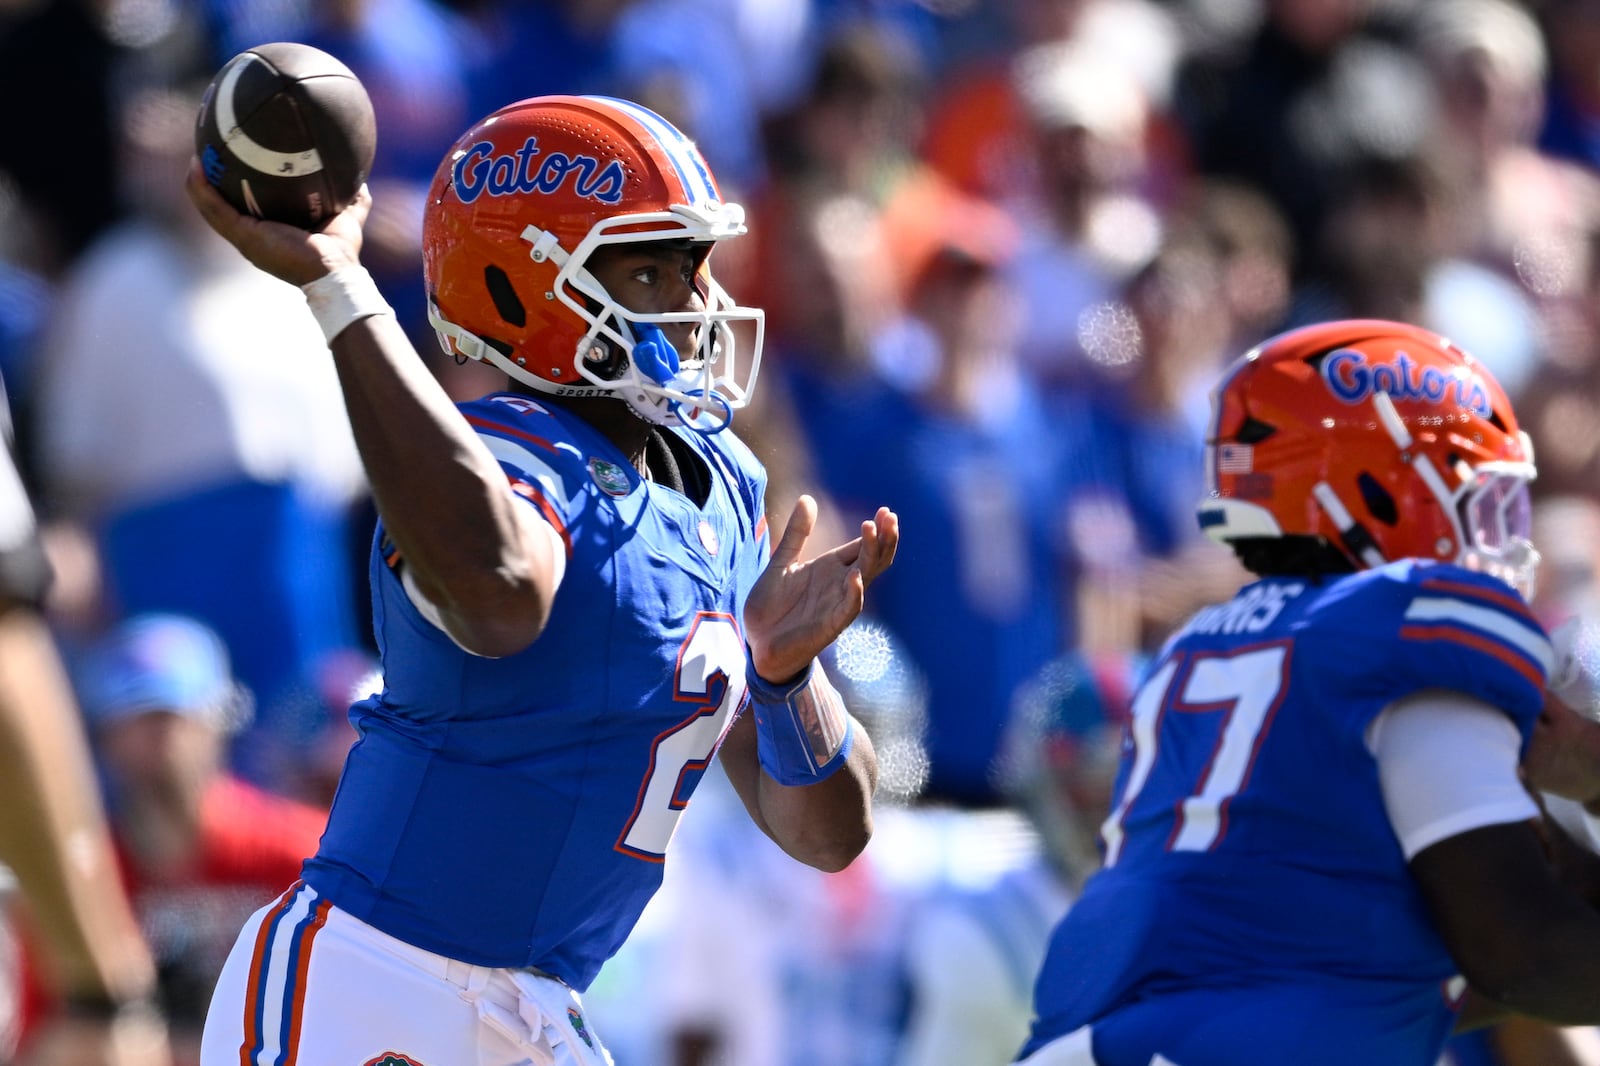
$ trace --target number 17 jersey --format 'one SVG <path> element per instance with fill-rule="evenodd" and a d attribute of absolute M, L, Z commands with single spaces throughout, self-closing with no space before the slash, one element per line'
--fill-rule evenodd
<path fill-rule="evenodd" d="M 1103 827 L 1104 864 L 1055 933 L 1035 989 L 1037 1022 L 1022 1057 L 1068 1033 L 1092 1025 L 1099 1066 L 1143 1066 L 1175 1046 L 1189 1050 L 1178 1066 L 1349 1063 L 1377 1066 L 1431 1066 L 1454 1021 L 1457 969 L 1433 926 L 1387 815 L 1366 729 L 1387 705 L 1426 689 L 1454 689 L 1505 711 L 1526 741 L 1540 711 L 1551 652 L 1546 635 L 1517 593 L 1492 577 L 1444 564 L 1404 561 L 1321 582 L 1274 577 L 1245 586 L 1232 601 L 1202 610 L 1168 642 L 1135 700 L 1110 815 Z"/>

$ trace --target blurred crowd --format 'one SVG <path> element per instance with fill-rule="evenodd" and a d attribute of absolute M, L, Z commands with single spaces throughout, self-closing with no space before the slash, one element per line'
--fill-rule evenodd
<path fill-rule="evenodd" d="M 79 689 L 137 906 L 162 968 L 177 1055 L 191 1055 L 210 977 L 243 917 L 294 877 L 352 738 L 344 707 L 375 685 L 364 576 L 373 515 L 324 344 L 297 291 L 250 268 L 197 218 L 181 190 L 201 90 L 222 61 L 253 43 L 302 40 L 344 59 L 370 90 L 380 128 L 365 259 L 422 352 L 437 353 L 421 293 L 420 204 L 441 151 L 481 114 L 526 95 L 597 92 L 641 100 L 693 135 L 753 231 L 718 254 L 721 284 L 769 316 L 759 386 L 739 430 L 770 470 L 773 510 L 810 491 L 828 518 L 891 503 L 907 530 L 899 557 L 831 664 L 878 741 L 887 805 L 869 853 L 842 874 L 797 873 L 709 781 L 683 825 L 662 896 L 592 993 L 591 1013 L 622 1066 L 1001 1063 L 1022 1041 L 1030 982 L 1048 930 L 1089 868 L 1133 671 L 1174 623 L 1242 580 L 1233 556 L 1203 540 L 1194 520 L 1210 386 L 1225 363 L 1276 330 L 1336 316 L 1400 318 L 1440 331 L 1479 357 L 1505 386 L 1537 447 L 1536 540 L 1544 554 L 1535 608 L 1549 624 L 1600 609 L 1600 2 L 1552 0 L 0 0 L 0 284 L 0 366 L 55 576 L 47 611 Z M 1492 1034 L 1453 1049 L 1460 1063 L 1521 1062 L 1541 1036 Z M 496 371 L 433 354 L 430 367 L 458 399 L 499 387 Z M 51 1007 L 39 990 L 11 1013 L 23 1023 Z"/>

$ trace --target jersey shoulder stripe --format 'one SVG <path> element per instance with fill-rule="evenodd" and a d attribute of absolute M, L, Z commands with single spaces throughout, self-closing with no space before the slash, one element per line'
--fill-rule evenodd
<path fill-rule="evenodd" d="M 1530 685 L 1536 688 L 1543 687 L 1547 673 L 1509 649 L 1504 645 L 1462 626 L 1442 624 L 1438 625 L 1409 625 L 1401 627 L 1399 634 L 1403 640 L 1421 643 L 1434 642 L 1451 642 L 1471 652 L 1493 657 L 1518 674 Z"/>
<path fill-rule="evenodd" d="M 560 454 L 556 446 L 552 441 L 526 429 L 471 413 L 465 413 L 466 420 L 482 435 L 486 433 L 499 434 L 522 442 L 552 454 Z"/>
<path fill-rule="evenodd" d="M 520 480 L 537 485 L 545 496 L 562 511 L 566 512 L 570 506 L 570 497 L 561 474 L 557 468 L 530 450 L 504 438 L 480 432 L 479 436 L 493 456 L 505 467 L 511 468 L 513 481 Z"/>
<path fill-rule="evenodd" d="M 1538 621 L 1527 603 L 1508 587 L 1496 588 L 1483 583 L 1460 580 L 1440 576 L 1423 578 L 1419 586 L 1426 591 L 1455 596 L 1467 600 L 1475 600 L 1499 609 L 1520 619 L 1526 624 L 1535 628 L 1540 628 Z"/>
<path fill-rule="evenodd" d="M 1461 691 L 1507 711 L 1522 729 L 1530 728 L 1542 707 L 1545 681 L 1554 659 L 1550 642 L 1535 616 L 1510 586 L 1490 575 L 1443 563 L 1404 560 L 1340 578 L 1326 585 L 1290 623 L 1297 632 L 1323 634 L 1318 640 L 1300 646 L 1312 654 L 1297 657 L 1298 666 L 1326 692 L 1337 695 L 1354 713 L 1350 724 L 1364 728 L 1368 717 L 1385 704 L 1430 687 Z"/>
<path fill-rule="evenodd" d="M 547 421 L 558 434 L 563 429 L 546 408 L 520 399 L 499 397 L 506 403 L 493 406 L 495 398 L 462 406 L 463 415 L 493 457 L 503 466 L 514 493 L 530 501 L 560 536 L 569 559 L 574 549 L 568 523 L 578 502 L 572 485 L 582 476 L 576 468 L 577 450 L 555 436 L 536 432 L 526 424 Z"/>
<path fill-rule="evenodd" d="M 1406 608 L 1399 634 L 1404 639 L 1425 640 L 1453 640 L 1470 648 L 1492 655 L 1528 678 L 1531 684 L 1541 687 L 1553 664 L 1553 651 L 1547 637 L 1532 619 L 1475 601 L 1452 596 L 1417 596 Z"/>
<path fill-rule="evenodd" d="M 530 501 L 553 530 L 559 539 L 568 560 L 572 558 L 574 551 L 574 546 L 571 534 L 563 517 L 541 490 L 539 485 L 513 475 L 507 475 L 514 493 Z"/>

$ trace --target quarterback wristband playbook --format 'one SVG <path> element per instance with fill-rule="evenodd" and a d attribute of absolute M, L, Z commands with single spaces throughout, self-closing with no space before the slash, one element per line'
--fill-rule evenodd
<path fill-rule="evenodd" d="M 757 730 L 759 763 L 767 774 L 784 786 L 808 785 L 822 781 L 838 770 L 847 760 L 852 744 L 854 725 L 838 692 L 834 689 L 820 665 L 813 661 L 799 676 L 778 685 L 760 677 L 747 661 L 746 679 Z"/>
<path fill-rule="evenodd" d="M 360 319 L 393 313 L 368 271 L 358 264 L 339 268 L 301 287 L 310 308 L 329 346 L 340 332 Z"/>

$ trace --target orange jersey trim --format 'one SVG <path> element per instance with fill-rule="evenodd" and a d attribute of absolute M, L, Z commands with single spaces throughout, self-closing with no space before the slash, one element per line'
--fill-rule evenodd
<path fill-rule="evenodd" d="M 308 983 L 308 974 L 314 940 L 327 921 L 331 908 L 331 902 L 324 900 L 316 905 L 312 919 L 301 933 L 298 947 L 298 963 L 294 977 L 295 985 L 292 1003 L 288 1047 L 284 1049 L 283 1066 L 296 1066 Z"/>
<path fill-rule="evenodd" d="M 1445 593 L 1465 599 L 1487 603 L 1518 616 L 1540 631 L 1542 627 L 1525 602 L 1515 594 L 1488 589 L 1475 585 L 1443 578 L 1429 578 L 1422 581 L 1419 586 L 1425 590 Z"/>
<path fill-rule="evenodd" d="M 1543 690 L 1545 679 L 1540 668 L 1506 645 L 1466 628 L 1445 623 L 1441 624 L 1401 626 L 1399 634 L 1402 639 L 1424 641 L 1449 641 L 1493 657 L 1518 673 L 1535 689 Z"/>

